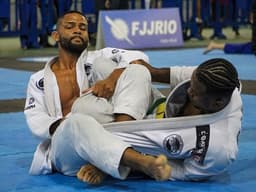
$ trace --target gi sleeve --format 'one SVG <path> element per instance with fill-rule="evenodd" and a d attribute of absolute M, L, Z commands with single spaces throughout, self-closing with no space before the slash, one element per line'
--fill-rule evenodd
<path fill-rule="evenodd" d="M 253 43 L 251 42 L 248 42 L 244 43 L 226 43 L 224 47 L 224 53 L 229 54 L 253 54 L 253 47 L 252 49 Z"/>
<path fill-rule="evenodd" d="M 180 83 L 181 82 L 186 80 L 191 79 L 191 77 L 193 72 L 196 68 L 196 66 L 172 66 L 174 67 L 170 67 L 170 84 L 173 88 L 174 87 Z"/>
<path fill-rule="evenodd" d="M 50 137 L 49 132 L 49 128 L 51 124 L 61 118 L 62 117 L 51 117 L 47 111 L 46 105 L 45 102 L 45 98 L 43 88 L 43 77 L 39 80 L 32 75 L 30 79 L 28 84 L 27 93 L 24 112 L 26 119 L 28 125 L 32 133 L 36 136 L 42 139 L 48 138 Z"/>

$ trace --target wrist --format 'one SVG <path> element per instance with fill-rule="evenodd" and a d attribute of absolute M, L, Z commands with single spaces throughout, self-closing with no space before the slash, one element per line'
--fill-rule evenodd
<path fill-rule="evenodd" d="M 153 68 L 149 71 L 151 72 L 152 80 L 153 82 L 168 83 L 169 85 L 170 81 L 170 68 Z"/>
<path fill-rule="evenodd" d="M 114 70 L 110 75 L 108 78 L 114 82 L 118 82 L 117 81 L 124 70 L 126 68 L 118 68 L 114 69 Z"/>

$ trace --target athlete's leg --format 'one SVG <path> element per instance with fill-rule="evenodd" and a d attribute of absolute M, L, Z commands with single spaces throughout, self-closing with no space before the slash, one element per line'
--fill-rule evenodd
<path fill-rule="evenodd" d="M 144 173 L 154 179 L 158 181 L 162 181 L 167 180 L 170 178 L 171 171 L 171 167 L 168 163 L 166 156 L 162 155 L 157 156 L 159 157 L 155 157 L 148 155 L 141 155 L 143 154 L 137 152 L 131 148 L 127 148 L 124 152 L 120 164 L 123 166 L 132 168 L 134 170 Z M 85 182 L 92 184 L 101 184 L 105 177 L 106 176 L 104 172 L 100 170 L 96 167 L 92 165 L 88 164 L 89 165 L 82 166 L 81 168 L 77 174 L 78 179 Z"/>
<path fill-rule="evenodd" d="M 130 120 L 141 119 L 145 116 L 151 100 L 151 78 L 148 70 L 144 66 L 134 65 L 130 65 L 122 74 L 118 80 L 114 95 L 111 100 L 112 100 L 111 105 L 107 100 L 103 98 L 99 98 L 93 95 L 89 95 L 79 98 L 74 104 L 72 110 L 73 113 L 81 113 L 89 115 L 95 118 L 98 122 L 102 123 L 106 123 L 114 121 L 126 121 Z M 78 174 L 78 178 L 85 181 L 96 184 L 101 182 L 103 178 L 104 173 L 92 165 L 85 164 L 80 170 Z M 107 77 L 113 70 L 116 64 L 111 59 L 103 58 L 98 58 L 94 64 L 93 70 L 97 71 L 97 76 L 103 79 Z"/>
<path fill-rule="evenodd" d="M 117 83 L 113 97 L 110 99 L 109 104 L 106 99 L 97 97 L 92 95 L 83 96 L 77 99 L 77 101 L 73 104 L 72 111 L 74 113 L 81 113 L 92 116 L 101 123 L 105 123 L 115 121 L 119 121 L 139 119 L 143 119 L 145 116 L 152 99 L 151 81 L 151 77 L 149 72 L 144 66 L 138 65 L 129 65 L 123 72 L 120 77 Z M 101 78 L 105 78 L 113 69 L 115 64 L 112 60 L 105 58 L 98 58 L 93 70 L 97 70 L 97 76 Z"/>
<path fill-rule="evenodd" d="M 70 175 L 75 176 L 76 174 L 83 165 L 90 163 L 98 168 L 103 171 L 114 177 L 122 179 L 126 177 L 129 172 L 129 168 L 125 167 L 119 166 L 120 161 L 126 148 L 130 147 L 130 145 L 123 142 L 122 140 L 106 131 L 96 120 L 89 116 L 80 114 L 71 114 L 67 119 L 63 121 L 54 134 L 52 138 L 52 144 L 50 153 L 50 157 L 54 166 L 56 170 L 66 175 Z"/>
<path fill-rule="evenodd" d="M 79 113 L 90 116 L 97 120 L 98 122 L 102 124 L 112 122 L 114 121 L 113 108 L 112 104 L 106 99 L 105 98 L 101 98 L 96 96 L 91 93 L 90 93 L 87 95 L 81 96 L 80 98 L 76 99 L 76 100 L 73 105 L 71 111 L 73 113 Z"/>
<path fill-rule="evenodd" d="M 82 166 L 89 163 L 103 172 L 120 179 L 125 179 L 127 176 L 131 168 L 137 170 L 141 171 L 157 180 L 165 180 L 169 178 L 170 172 L 170 167 L 165 156 L 160 156 L 156 158 L 152 156 L 145 156 L 132 149 L 130 145 L 125 143 L 116 136 L 108 132 L 95 120 L 89 116 L 78 114 L 72 114 L 57 129 L 52 138 L 52 144 L 50 153 L 50 157 L 56 170 L 66 175 L 74 175 L 78 172 L 78 178 L 90 183 L 95 184 L 91 177 L 86 176 L 88 173 L 88 169 L 84 173 L 86 174 L 81 174 Z M 98 183 L 99 174 L 96 174 L 96 180 Z"/>
<path fill-rule="evenodd" d="M 168 180 L 170 176 L 171 171 L 171 167 L 168 163 L 166 156 L 162 155 L 160 155 L 156 157 L 149 155 L 141 155 L 143 154 L 137 152 L 133 149 L 128 147 L 125 151 L 121 160 L 121 165 L 130 167 L 131 168 L 135 170 L 140 171 L 158 181 Z"/>
<path fill-rule="evenodd" d="M 117 83 L 115 91 L 111 101 L 114 107 L 113 111 L 115 115 L 122 114 L 126 114 L 130 116 L 136 120 L 143 119 L 146 115 L 146 113 L 152 101 L 152 92 L 151 77 L 149 71 L 144 66 L 140 65 L 129 65 L 122 74 L 119 79 Z"/>
<path fill-rule="evenodd" d="M 107 175 L 107 174 L 102 171 L 96 167 L 91 164 L 87 164 L 83 166 L 82 166 L 78 172 L 77 173 L 77 178 L 82 181 L 87 183 L 97 185 L 97 184 L 101 184 Z"/>

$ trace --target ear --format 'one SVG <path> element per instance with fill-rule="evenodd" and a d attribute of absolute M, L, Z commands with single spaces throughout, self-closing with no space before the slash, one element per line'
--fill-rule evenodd
<path fill-rule="evenodd" d="M 51 34 L 52 39 L 57 42 L 59 41 L 59 35 L 57 31 L 53 31 Z"/>

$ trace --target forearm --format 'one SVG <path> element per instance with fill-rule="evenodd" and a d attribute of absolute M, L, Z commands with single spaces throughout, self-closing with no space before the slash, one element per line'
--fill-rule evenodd
<path fill-rule="evenodd" d="M 99 97 L 102 97 L 107 99 L 113 96 L 117 82 L 118 80 L 125 68 L 117 68 L 112 71 L 109 76 L 102 80 L 97 81 L 93 86 L 92 91 L 93 94 Z"/>
<path fill-rule="evenodd" d="M 135 60 L 130 63 L 131 64 L 137 64 L 144 65 L 149 71 L 151 75 L 152 80 L 153 82 L 168 83 L 169 85 L 170 81 L 170 68 L 156 68 L 152 66 L 148 63 L 145 61 L 141 59 L 137 60 Z"/>
<path fill-rule="evenodd" d="M 152 77 L 152 81 L 155 82 L 165 83 L 169 84 L 170 82 L 170 68 L 155 68 L 151 70 L 150 71 Z"/>
<path fill-rule="evenodd" d="M 117 68 L 113 70 L 113 72 L 108 76 L 110 77 L 106 77 L 113 82 L 114 82 L 115 85 L 121 75 L 125 68 Z"/>
<path fill-rule="evenodd" d="M 225 44 L 224 51 L 225 53 L 230 54 L 234 53 L 237 54 L 250 54 L 254 53 L 252 51 L 252 46 L 253 46 L 252 42 L 248 42 L 244 43 L 229 43 Z"/>

